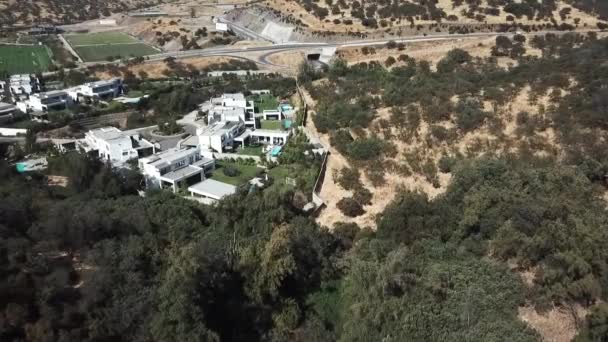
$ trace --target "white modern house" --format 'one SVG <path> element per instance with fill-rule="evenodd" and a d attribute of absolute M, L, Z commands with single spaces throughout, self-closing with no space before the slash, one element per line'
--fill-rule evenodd
<path fill-rule="evenodd" d="M 113 79 L 94 82 L 83 84 L 80 88 L 82 95 L 87 96 L 101 98 L 105 99 L 117 97 L 122 91 L 122 80 L 118 78 L 113 78 Z"/>
<path fill-rule="evenodd" d="M 220 121 L 211 124 L 208 126 L 197 129 L 198 144 L 201 150 L 208 150 L 221 153 L 225 151 L 227 148 L 231 148 L 235 142 L 239 142 L 238 138 L 246 134 L 249 132 L 242 121 Z"/>
<path fill-rule="evenodd" d="M 126 133 L 114 127 L 104 127 L 88 131 L 85 135 L 84 140 L 80 141 L 80 146 L 87 152 L 91 153 L 96 153 L 99 158 L 106 160 L 117 166 L 129 160 L 144 157 L 154 153 L 156 150 L 154 145 L 142 137 L 137 133 Z"/>
<path fill-rule="evenodd" d="M 288 140 L 291 134 L 291 130 L 274 130 L 258 129 L 250 133 L 252 143 L 257 143 L 267 145 L 274 145 L 281 146 L 285 144 Z"/>
<path fill-rule="evenodd" d="M 241 121 L 248 127 L 255 128 L 255 124 L 254 101 L 248 101 L 242 93 L 235 93 L 233 94 L 223 94 L 221 97 L 213 98 L 201 105 L 199 109 L 207 114 L 208 125 L 216 122 L 225 121 L 229 121 L 236 122 Z"/>
<path fill-rule="evenodd" d="M 160 189 L 170 187 L 175 193 L 182 187 L 187 187 L 201 182 L 205 180 L 205 174 L 215 169 L 215 160 L 201 157 L 199 148 L 174 148 L 139 159 L 138 165 L 143 174 L 148 189 Z"/>
<path fill-rule="evenodd" d="M 25 103 L 25 107 L 27 112 L 31 111 L 38 112 L 47 112 L 51 110 L 61 110 L 66 108 L 72 104 L 72 100 L 65 91 L 50 91 L 43 93 L 39 93 L 31 95 L 28 100 L 24 101 Z"/>
<path fill-rule="evenodd" d="M 69 91 L 70 96 L 75 102 L 82 98 L 93 99 L 103 99 L 105 100 L 117 97 L 123 92 L 123 86 L 122 79 L 118 78 L 112 78 L 112 79 L 93 82 L 83 84 L 77 87 L 71 88 Z"/>

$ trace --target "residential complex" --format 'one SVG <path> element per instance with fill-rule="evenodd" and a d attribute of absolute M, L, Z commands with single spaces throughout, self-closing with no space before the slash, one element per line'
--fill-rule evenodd
<path fill-rule="evenodd" d="M 123 83 L 121 79 L 117 78 L 87 83 L 81 85 L 76 87 L 45 92 L 40 92 L 40 86 L 37 79 L 29 75 L 13 75 L 10 79 L 9 87 L 16 107 L 23 113 L 30 113 L 35 120 L 47 120 L 49 111 L 66 109 L 76 102 L 87 101 L 110 100 L 122 94 L 123 90 Z M 7 84 L 1 84 L 3 88 Z"/>
<path fill-rule="evenodd" d="M 255 122 L 255 112 L 254 101 L 247 100 L 243 94 L 226 94 L 207 102 L 207 106 L 212 112 L 215 119 L 205 120 L 196 130 L 196 135 L 180 141 L 176 147 L 161 151 L 156 150 L 161 146 L 145 139 L 136 130 L 122 131 L 114 127 L 106 127 L 90 130 L 83 139 L 59 146 L 61 151 L 80 150 L 94 155 L 116 167 L 129 167 L 127 161 L 136 160 L 148 189 L 168 189 L 188 196 L 204 203 L 211 203 L 237 191 L 236 186 L 210 178 L 215 171 L 216 163 L 215 158 L 240 158 L 239 149 L 253 146 L 260 147 L 260 153 L 267 150 L 269 159 L 273 160 L 281 151 L 282 146 L 287 142 L 292 132 L 290 127 L 283 125 L 281 109 L 277 108 L 279 114 L 275 116 L 273 121 L 275 129 L 256 128 L 256 124 L 248 126 L 241 113 L 249 113 Z M 32 98 L 48 99 L 40 104 L 51 105 L 72 97 L 63 92 L 57 92 L 50 94 L 34 94 Z M 90 90 L 97 94 L 107 92 L 112 95 L 110 87 L 119 84 L 110 82 L 104 86 L 100 83 L 89 84 Z M 257 117 L 272 120 L 272 117 L 259 112 Z"/>

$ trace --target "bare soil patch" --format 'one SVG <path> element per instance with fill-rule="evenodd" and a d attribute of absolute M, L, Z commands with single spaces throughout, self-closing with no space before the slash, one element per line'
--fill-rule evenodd
<path fill-rule="evenodd" d="M 580 324 L 588 313 L 588 309 L 584 308 L 579 304 L 571 308 L 555 307 L 545 313 L 538 313 L 533 307 L 525 306 L 518 309 L 520 319 L 528 324 L 541 335 L 543 341 L 552 342 L 568 342 L 572 340 L 576 334 Z"/>

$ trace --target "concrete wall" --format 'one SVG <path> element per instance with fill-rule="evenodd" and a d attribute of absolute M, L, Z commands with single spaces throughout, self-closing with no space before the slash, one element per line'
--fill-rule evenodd
<path fill-rule="evenodd" d="M 7 128 L 0 128 L 0 136 L 13 136 L 24 135 L 27 133 L 27 129 L 23 129 Z"/>

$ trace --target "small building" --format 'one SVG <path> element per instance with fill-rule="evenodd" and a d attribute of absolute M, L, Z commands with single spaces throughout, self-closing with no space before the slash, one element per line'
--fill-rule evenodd
<path fill-rule="evenodd" d="M 29 100 L 25 101 L 27 111 L 42 112 L 47 112 L 51 110 L 61 110 L 65 109 L 72 104 L 72 100 L 65 91 L 51 91 L 49 92 L 34 94 L 30 96 Z"/>
<path fill-rule="evenodd" d="M 213 201 L 217 201 L 227 196 L 235 194 L 238 191 L 236 186 L 214 180 L 215 179 L 207 179 L 189 187 L 188 190 L 193 198 L 197 198 L 209 199 Z"/>
<path fill-rule="evenodd" d="M 17 107 L 11 104 L 0 102 L 0 123 L 2 123 L 12 121 L 17 110 Z"/>
<path fill-rule="evenodd" d="M 136 159 L 150 155 L 156 152 L 154 145 L 142 137 L 137 133 L 130 133 L 124 132 L 114 127 L 105 127 L 88 131 L 85 135 L 84 140 L 80 142 L 80 146 L 87 152 L 97 154 L 98 157 L 102 159 L 118 165 L 132 159 Z"/>
<path fill-rule="evenodd" d="M 221 153 L 227 149 L 231 149 L 235 142 L 235 139 L 249 131 L 246 128 L 242 121 L 219 121 L 208 126 L 197 129 L 197 134 L 199 141 L 199 145 L 201 149 L 210 150 Z"/>
<path fill-rule="evenodd" d="M 205 174 L 215 170 L 215 160 L 201 157 L 199 148 L 174 148 L 143 158 L 139 159 L 139 167 L 143 174 L 148 189 L 161 189 L 169 187 L 176 193 L 181 187 L 187 187 L 205 180 Z"/>
<path fill-rule="evenodd" d="M 216 22 L 215 27 L 216 31 L 221 32 L 227 32 L 229 29 L 227 24 L 225 23 Z"/>

